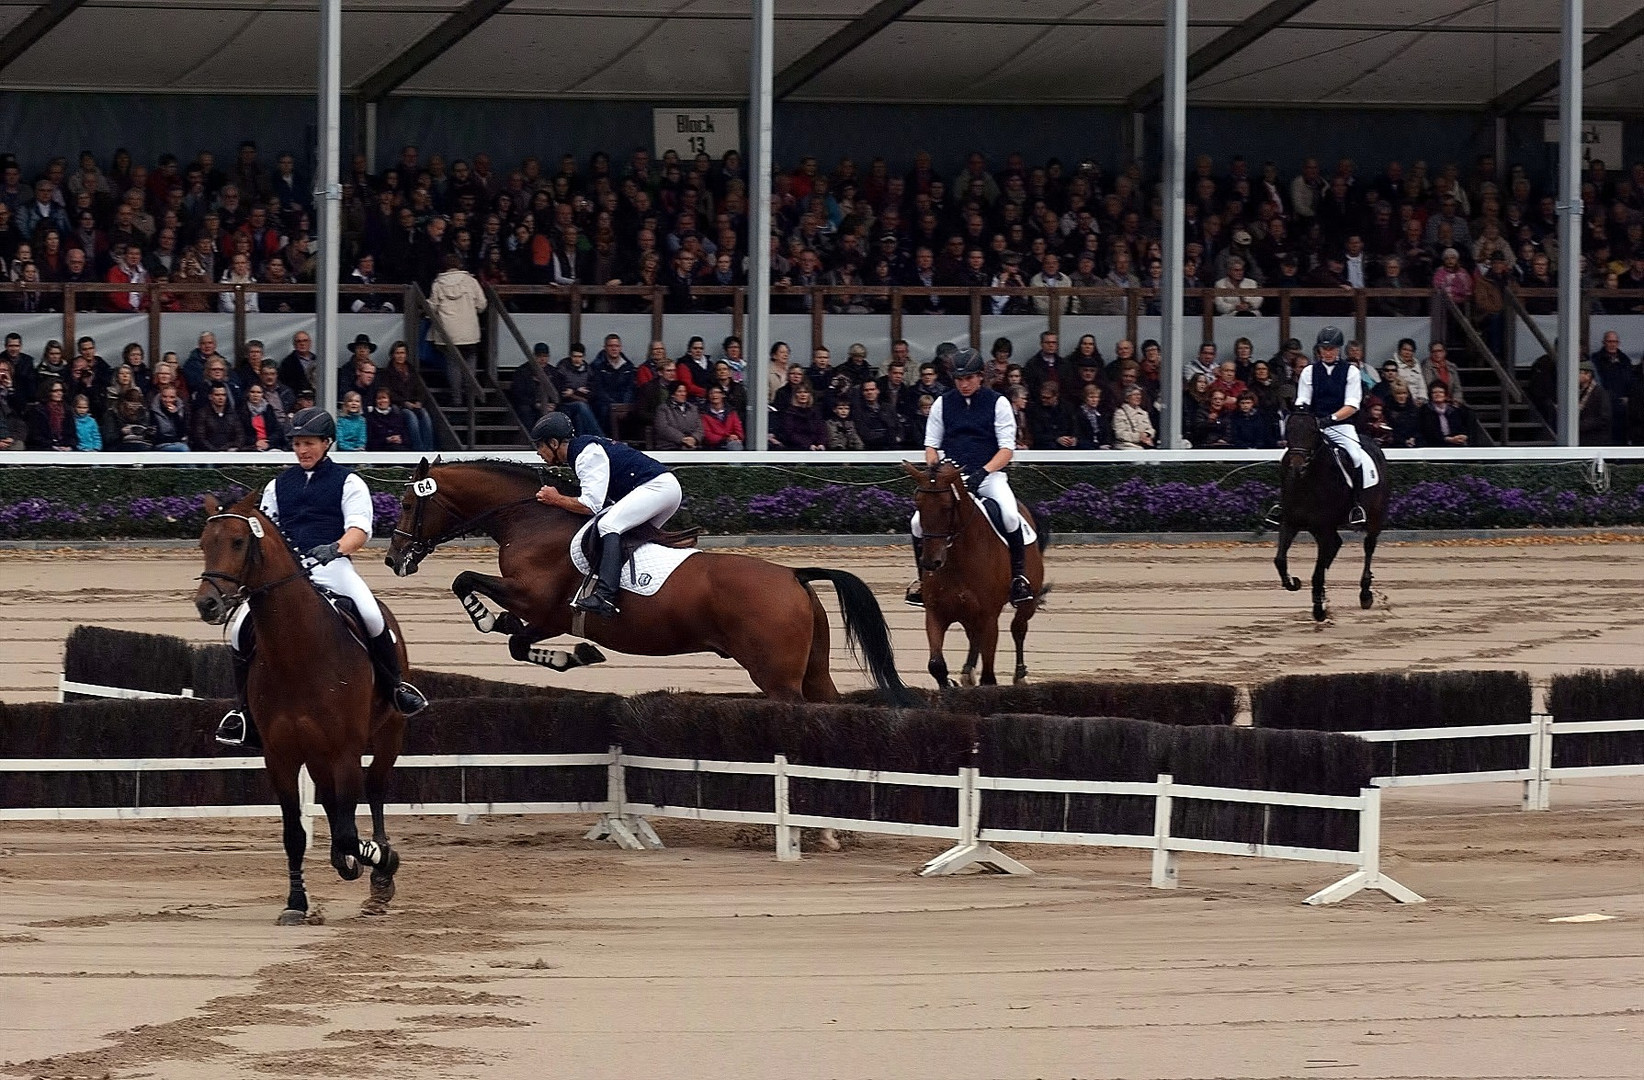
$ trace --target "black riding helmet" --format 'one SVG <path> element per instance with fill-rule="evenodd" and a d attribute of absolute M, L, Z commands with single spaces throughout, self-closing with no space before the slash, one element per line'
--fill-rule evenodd
<path fill-rule="evenodd" d="M 319 407 L 308 407 L 297 412 L 293 418 L 291 434 L 293 438 L 300 436 L 317 437 L 335 442 L 337 432 L 335 420 L 329 412 Z"/>
<path fill-rule="evenodd" d="M 551 440 L 567 441 L 574 437 L 575 433 L 573 424 L 569 417 L 559 412 L 550 412 L 539 419 L 533 426 L 530 435 L 534 446 Z"/>
<path fill-rule="evenodd" d="M 966 348 L 958 348 L 952 355 L 952 368 L 954 377 L 981 375 L 984 369 L 984 362 L 979 353 L 972 349 Z"/>
<path fill-rule="evenodd" d="M 1334 348 L 1339 350 L 1344 347 L 1345 339 L 1342 331 L 1334 326 L 1326 326 L 1319 331 L 1314 345 L 1315 356 L 1320 348 Z"/>

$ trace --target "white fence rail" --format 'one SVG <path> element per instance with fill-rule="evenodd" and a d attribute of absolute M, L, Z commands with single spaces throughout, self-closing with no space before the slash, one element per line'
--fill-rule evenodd
<path fill-rule="evenodd" d="M 972 866 L 996 872 L 1031 874 L 1027 866 L 993 848 L 994 842 L 1139 848 L 1153 851 L 1152 885 L 1162 888 L 1176 887 L 1176 854 L 1187 851 L 1354 866 L 1353 873 L 1307 898 L 1309 904 L 1335 903 L 1365 888 L 1377 889 L 1403 902 L 1419 902 L 1422 897 L 1380 873 L 1380 791 L 1370 787 L 1351 797 L 1178 785 L 1166 774 L 1150 784 L 984 777 L 973 767 L 949 775 L 871 771 L 791 764 L 780 754 L 769 763 L 694 760 L 625 755 L 618 746 L 599 754 L 490 754 L 412 755 L 399 759 L 400 768 L 605 767 L 607 775 L 606 799 L 586 802 L 484 802 L 467 800 L 465 780 L 461 799 L 454 803 L 397 803 L 384 808 L 394 814 L 598 814 L 601 818 L 588 835 L 634 849 L 662 846 L 646 818 L 659 817 L 773 826 L 778 860 L 799 859 L 799 828 L 820 828 L 950 840 L 953 846 L 921 868 L 923 876 L 947 875 Z M 1351 811 L 1358 815 L 1359 848 L 1351 851 L 1200 840 L 1170 835 L 1172 800 L 1177 798 Z M 128 820 L 272 817 L 281 811 L 274 805 L 146 806 L 141 803 L 141 775 L 156 772 L 262 769 L 260 757 L 223 758 L 0 759 L 0 773 L 79 772 L 132 773 L 137 777 L 131 806 L 0 808 L 0 821 Z M 1088 834 L 981 828 L 984 793 L 1013 791 L 1152 797 L 1155 801 L 1154 828 L 1150 834 Z M 957 795 L 956 821 L 947 825 L 794 813 L 789 784 L 795 779 L 953 789 Z M 772 780 L 772 811 L 754 811 L 654 804 L 626 798 L 628 768 L 697 774 L 765 776 Z M 318 816 L 313 786 L 305 774 L 300 779 L 305 818 Z"/>
<path fill-rule="evenodd" d="M 1553 781 L 1565 779 L 1631 776 L 1644 776 L 1644 764 L 1619 764 L 1565 767 L 1553 767 L 1553 749 L 1556 736 L 1644 731 L 1644 718 L 1597 721 L 1557 721 L 1549 714 L 1533 714 L 1529 722 L 1487 725 L 1349 732 L 1368 742 L 1393 743 L 1481 738 L 1526 737 L 1526 763 L 1519 768 L 1451 773 L 1376 776 L 1371 782 L 1382 788 L 1451 785 L 1518 781 L 1523 783 L 1522 809 L 1529 811 L 1549 810 Z"/>

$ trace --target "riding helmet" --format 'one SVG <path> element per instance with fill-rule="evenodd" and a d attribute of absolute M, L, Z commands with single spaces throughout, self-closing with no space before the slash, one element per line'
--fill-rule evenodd
<path fill-rule="evenodd" d="M 297 412 L 293 419 L 291 434 L 293 438 L 300 436 L 317 437 L 335 442 L 337 430 L 335 420 L 329 412 L 319 407 L 308 407 Z"/>
<path fill-rule="evenodd" d="M 959 348 L 952 354 L 953 373 L 954 377 L 958 377 L 982 374 L 984 369 L 983 361 L 979 353 L 972 349 L 966 348 Z"/>
<path fill-rule="evenodd" d="M 533 444 L 540 444 L 550 440 L 566 441 L 572 438 L 575 433 L 573 424 L 569 417 L 557 411 L 545 414 L 533 425 L 530 434 Z"/>
<path fill-rule="evenodd" d="M 1345 339 L 1341 330 L 1334 326 L 1326 326 L 1319 331 L 1315 343 L 1315 351 L 1321 348 L 1329 348 L 1342 349 L 1345 343 Z"/>

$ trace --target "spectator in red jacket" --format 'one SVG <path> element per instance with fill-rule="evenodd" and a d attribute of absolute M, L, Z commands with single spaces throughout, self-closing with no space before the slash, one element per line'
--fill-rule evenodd
<path fill-rule="evenodd" d="M 108 283 L 133 286 L 130 291 L 120 291 L 109 294 L 109 305 L 111 311 L 130 313 L 146 311 L 149 305 L 149 297 L 146 287 L 151 279 L 143 264 L 142 248 L 135 243 L 122 248 L 106 277 Z"/>
<path fill-rule="evenodd" d="M 712 450 L 740 450 L 744 448 L 745 431 L 740 414 L 730 408 L 725 390 L 717 385 L 709 387 L 706 405 L 701 413 L 705 448 Z"/>

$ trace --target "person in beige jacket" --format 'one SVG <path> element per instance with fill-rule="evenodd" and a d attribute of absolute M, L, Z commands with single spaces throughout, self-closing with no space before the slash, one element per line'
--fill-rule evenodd
<path fill-rule="evenodd" d="M 471 369 L 476 365 L 481 333 L 478 315 L 487 309 L 487 300 L 479 281 L 464 268 L 460 257 L 449 253 L 442 261 L 442 271 L 431 284 L 429 304 L 436 316 L 428 331 L 428 339 L 438 346 L 448 343 L 456 348 Z M 469 387 L 457 361 L 447 357 L 447 368 L 455 404 L 464 404 Z"/>

